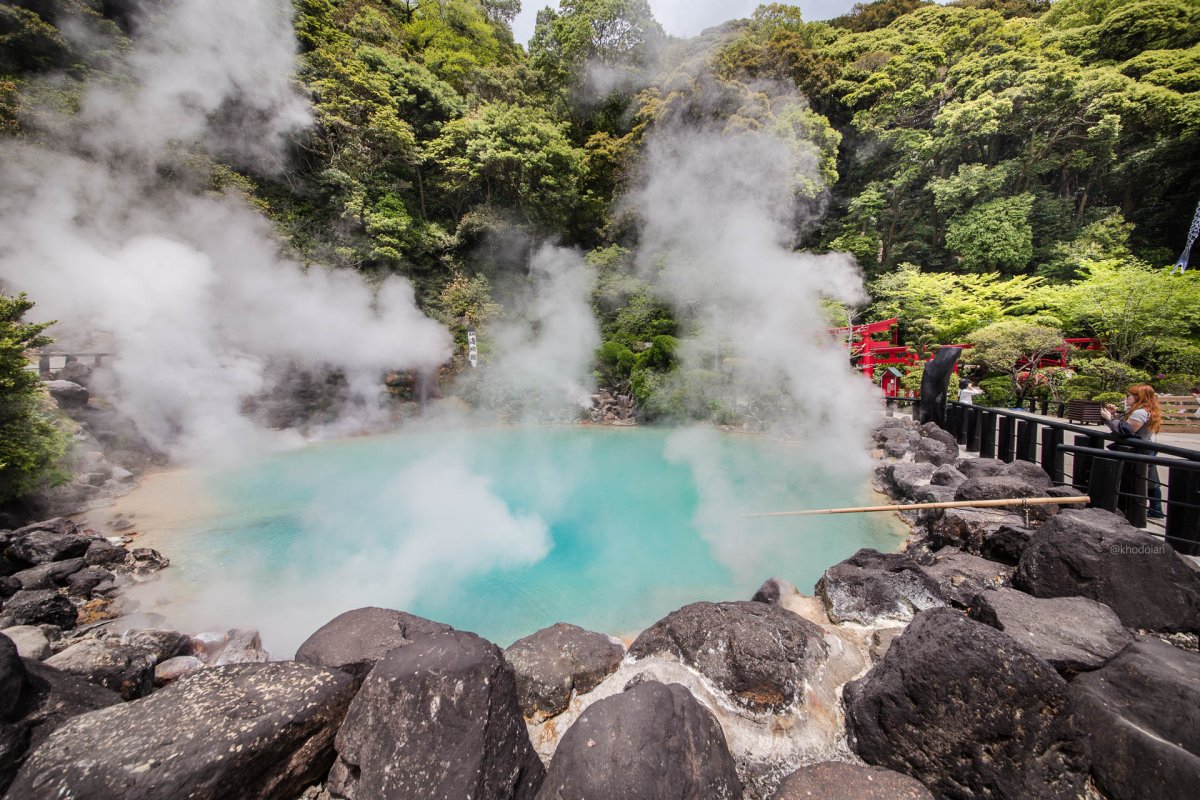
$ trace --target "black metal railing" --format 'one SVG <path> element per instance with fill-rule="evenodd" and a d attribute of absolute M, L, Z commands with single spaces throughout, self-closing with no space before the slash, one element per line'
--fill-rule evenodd
<path fill-rule="evenodd" d="M 1166 539 L 1180 553 L 1200 556 L 1200 451 L 1120 436 L 1105 429 L 1091 428 L 1011 410 L 976 406 L 954 401 L 947 405 L 947 428 L 967 450 L 985 458 L 998 458 L 1008 462 L 1022 460 L 1039 464 L 1057 485 L 1070 485 L 1090 495 L 1092 505 L 1122 513 L 1135 527 L 1146 527 L 1152 486 L 1168 489 L 1162 503 Z M 1151 468 L 1166 473 L 1166 481 L 1153 480 Z M 1066 467 L 1067 456 L 1071 457 L 1070 475 Z"/>

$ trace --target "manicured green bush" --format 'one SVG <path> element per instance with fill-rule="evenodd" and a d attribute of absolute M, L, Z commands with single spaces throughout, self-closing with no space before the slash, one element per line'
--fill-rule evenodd
<path fill-rule="evenodd" d="M 1092 399 L 1097 402 L 1104 404 L 1112 404 L 1120 408 L 1126 395 L 1124 392 L 1103 392 L 1094 396 Z"/>
<path fill-rule="evenodd" d="M 1012 381 L 1009 376 L 998 376 L 981 380 L 978 385 L 985 393 L 976 398 L 975 404 L 993 407 L 1013 407 L 1016 402 L 1016 396 L 1013 390 Z"/>

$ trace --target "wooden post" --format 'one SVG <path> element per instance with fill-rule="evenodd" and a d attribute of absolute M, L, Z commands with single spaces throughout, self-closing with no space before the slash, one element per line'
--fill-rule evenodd
<path fill-rule="evenodd" d="M 1166 540 L 1178 552 L 1185 555 L 1200 556 L 1200 471 L 1175 468 L 1168 468 L 1168 501 L 1165 508 L 1167 513 L 1166 524 Z"/>
<path fill-rule="evenodd" d="M 979 434 L 981 415 L 981 410 L 973 406 L 967 409 L 966 430 L 966 441 L 965 441 L 967 452 L 979 452 Z"/>
<path fill-rule="evenodd" d="M 1113 512 L 1117 511 L 1118 490 L 1121 482 L 1122 464 L 1120 460 L 1103 457 L 1093 457 L 1091 459 L 1088 487 L 1089 498 L 1092 506 Z"/>
<path fill-rule="evenodd" d="M 998 458 L 1006 462 L 1010 462 L 1014 461 L 1013 450 L 1013 417 L 1005 415 L 1001 415 L 999 420 L 998 445 Z"/>
<path fill-rule="evenodd" d="M 982 413 L 979 446 L 979 457 L 984 458 L 994 458 L 996 454 L 996 413 L 989 410 L 983 410 Z"/>
<path fill-rule="evenodd" d="M 1017 447 L 1015 455 L 1016 459 L 1032 462 L 1036 462 L 1037 433 L 1038 429 L 1037 423 L 1031 420 L 1019 420 L 1017 427 Z"/>
<path fill-rule="evenodd" d="M 1041 465 L 1055 483 L 1065 482 L 1064 455 L 1060 448 L 1064 442 L 1064 432 L 1061 428 L 1046 427 L 1042 434 L 1041 457 Z"/>

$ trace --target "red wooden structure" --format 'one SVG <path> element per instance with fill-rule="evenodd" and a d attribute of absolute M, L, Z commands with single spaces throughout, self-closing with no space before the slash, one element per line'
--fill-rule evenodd
<path fill-rule="evenodd" d="M 933 357 L 932 352 L 923 356 L 910 347 L 900 344 L 898 338 L 898 318 L 892 318 L 878 322 L 828 329 L 830 334 L 847 339 L 853 366 L 874 382 L 876 367 L 885 366 L 879 382 L 887 397 L 896 396 L 899 390 L 900 367 L 916 365 Z M 1071 352 L 1078 350 L 1099 352 L 1104 350 L 1103 344 L 1097 338 L 1064 338 L 1062 347 L 1040 359 L 1039 368 L 1068 366 Z M 966 349 L 973 347 L 972 343 L 958 343 L 944 346 Z"/>

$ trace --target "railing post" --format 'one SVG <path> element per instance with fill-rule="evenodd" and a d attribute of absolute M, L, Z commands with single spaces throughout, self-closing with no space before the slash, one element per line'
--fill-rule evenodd
<path fill-rule="evenodd" d="M 981 412 L 979 447 L 979 458 L 995 458 L 996 450 L 996 412 L 985 410 Z"/>
<path fill-rule="evenodd" d="M 1180 554 L 1195 556 L 1200 555 L 1200 471 L 1175 468 L 1168 468 L 1168 494 L 1166 508 L 1166 540 Z"/>
<path fill-rule="evenodd" d="M 968 429 L 970 422 L 970 418 L 969 409 L 964 406 L 955 406 L 955 435 L 957 440 L 960 445 L 966 445 L 968 441 Z"/>
<path fill-rule="evenodd" d="M 947 411 L 947 424 L 949 428 L 949 432 L 954 436 L 960 445 L 965 443 L 963 420 L 962 407 L 957 405 L 949 405 Z"/>
<path fill-rule="evenodd" d="M 1116 512 L 1117 508 L 1118 492 L 1121 480 L 1122 464 L 1120 460 L 1103 457 L 1090 458 L 1090 474 L 1088 484 L 1088 492 L 1091 506 L 1112 512 Z"/>
<path fill-rule="evenodd" d="M 50 360 L 50 355 L 42 353 L 44 354 L 39 354 L 38 365 L 39 377 L 44 379 L 48 377 L 51 371 Z"/>
<path fill-rule="evenodd" d="M 1122 486 L 1125 495 L 1121 498 L 1124 506 L 1124 516 L 1131 525 L 1138 528 L 1146 528 L 1148 496 L 1147 466 L 1144 462 L 1131 461 L 1126 465 L 1128 469 L 1123 470 Z"/>
<path fill-rule="evenodd" d="M 1073 452 L 1072 457 L 1073 461 L 1072 468 L 1071 485 L 1077 488 L 1087 487 L 1090 483 L 1090 472 L 1091 456 Z M 1090 447 L 1091 437 L 1083 435 L 1076 435 L 1073 440 L 1075 447 Z"/>
<path fill-rule="evenodd" d="M 1036 462 L 1038 424 L 1031 420 L 1019 420 L 1017 428 L 1017 447 L 1015 455 L 1016 459 L 1032 462 Z"/>
<path fill-rule="evenodd" d="M 1041 465 L 1055 483 L 1065 483 L 1064 456 L 1063 452 L 1059 449 L 1064 443 L 1064 433 L 1062 429 L 1054 427 L 1045 427 L 1042 434 L 1041 451 Z"/>
<path fill-rule="evenodd" d="M 967 451 L 978 453 L 980 449 L 980 431 L 982 420 L 982 410 L 973 406 L 968 410 L 967 423 L 967 438 L 966 447 Z"/>
<path fill-rule="evenodd" d="M 999 420 L 998 445 L 998 458 L 1006 462 L 1011 462 L 1014 460 L 1013 455 L 1013 418 L 1007 415 L 1001 415 Z"/>

